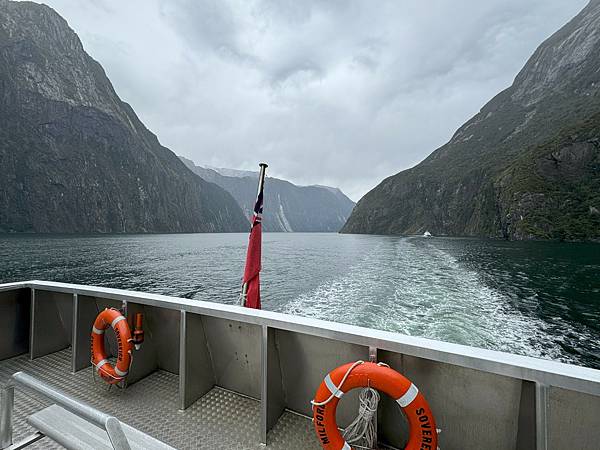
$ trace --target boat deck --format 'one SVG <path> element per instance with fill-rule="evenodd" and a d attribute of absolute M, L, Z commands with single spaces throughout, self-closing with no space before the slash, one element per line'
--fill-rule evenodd
<path fill-rule="evenodd" d="M 0 284 L 0 384 L 16 371 L 23 371 L 88 404 L 176 448 L 227 449 L 259 449 L 266 440 L 267 449 L 320 449 L 312 428 L 310 400 L 327 372 L 348 362 L 375 358 L 407 376 L 426 396 L 441 430 L 440 448 L 469 450 L 552 449 L 598 450 L 600 439 L 600 370 L 343 324 L 236 306 L 111 288 L 32 280 L 18 283 Z M 106 389 L 106 383 L 94 380 L 90 366 L 90 326 L 103 308 L 120 308 L 130 315 L 144 313 L 145 345 L 135 356 L 131 379 L 139 380 L 124 391 Z M 401 409 L 395 400 L 382 395 L 376 420 L 380 444 L 404 449 L 408 431 Z M 16 384 L 14 442 L 32 432 L 25 423 L 27 416 L 42 408 L 44 400 L 23 390 L 24 383 Z M 358 391 L 345 396 L 336 413 L 338 424 L 345 426 L 357 415 Z M 36 448 L 52 448 L 44 438 Z M 0 439 L 9 435 L 9 429 L 5 426 Z"/>
<path fill-rule="evenodd" d="M 31 360 L 27 354 L 0 362 L 0 382 L 3 386 L 14 372 L 23 371 L 47 382 L 71 396 L 85 402 L 158 439 L 178 449 L 228 449 L 251 450 L 265 448 L 259 442 L 260 403 L 256 400 L 216 387 L 184 411 L 178 410 L 178 376 L 160 369 L 124 390 L 109 389 L 98 379 L 94 380 L 91 367 L 71 374 L 71 350 L 67 349 Z M 268 435 L 267 448 L 277 450 L 307 450 L 319 448 L 310 419 L 291 412 L 286 411 Z M 50 404 L 43 398 L 18 387 L 15 392 L 14 427 L 14 443 L 35 432 L 26 422 L 27 416 Z M 45 449 L 62 448 L 47 438 L 43 438 L 28 449 Z"/>

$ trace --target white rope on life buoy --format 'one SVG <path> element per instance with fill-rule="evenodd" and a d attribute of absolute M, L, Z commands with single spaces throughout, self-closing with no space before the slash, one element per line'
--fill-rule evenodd
<path fill-rule="evenodd" d="M 328 403 L 340 392 L 341 392 L 341 388 L 352 371 L 357 366 L 364 363 L 364 361 L 360 360 L 354 363 L 347 371 L 338 386 L 334 385 L 335 389 L 332 393 L 330 397 L 326 400 L 322 402 L 316 402 L 313 400 L 310 402 L 313 407 L 326 405 Z"/>

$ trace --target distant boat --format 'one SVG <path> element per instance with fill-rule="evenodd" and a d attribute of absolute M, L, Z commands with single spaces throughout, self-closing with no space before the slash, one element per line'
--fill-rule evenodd
<path fill-rule="evenodd" d="M 432 235 L 429 231 L 425 231 L 423 235 L 423 237 L 432 237 Z"/>

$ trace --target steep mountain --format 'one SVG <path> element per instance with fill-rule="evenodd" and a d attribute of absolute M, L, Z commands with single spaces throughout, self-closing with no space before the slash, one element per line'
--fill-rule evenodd
<path fill-rule="evenodd" d="M 341 232 L 350 233 L 409 234 L 430 230 L 433 234 L 502 237 L 510 239 L 554 239 L 577 240 L 600 239 L 600 0 L 592 0 L 577 16 L 538 48 L 509 88 L 500 93 L 481 109 L 479 113 L 460 128 L 448 143 L 435 151 L 420 164 L 386 179 L 361 199 Z"/>
<path fill-rule="evenodd" d="M 198 232 L 247 230 L 247 221 L 235 200 L 223 189 L 196 176 L 143 125 L 129 105 L 119 99 L 101 66 L 85 52 L 79 39 L 64 19 L 46 5 L 0 0 L 0 232 Z"/>
<path fill-rule="evenodd" d="M 338 189 L 324 186 L 298 186 L 284 180 L 268 177 L 265 184 L 264 213 L 263 227 L 266 231 L 325 232 L 337 232 L 343 225 L 354 207 L 354 203 Z M 232 195 L 247 215 L 251 214 L 256 197 L 258 173 L 228 169 L 213 169 L 196 166 L 193 162 L 184 158 L 180 158 L 188 167 L 201 177 L 222 187 Z"/>

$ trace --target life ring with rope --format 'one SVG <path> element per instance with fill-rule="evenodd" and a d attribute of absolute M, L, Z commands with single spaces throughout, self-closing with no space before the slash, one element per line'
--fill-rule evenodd
<path fill-rule="evenodd" d="M 97 316 L 92 328 L 91 339 L 91 347 L 92 359 L 91 361 L 101 378 L 110 384 L 116 384 L 125 380 L 129 372 L 132 360 L 132 354 L 135 345 L 136 350 L 143 341 L 143 331 L 141 330 L 142 314 L 136 314 L 136 328 L 134 333 L 135 339 L 133 338 L 129 325 L 125 317 L 119 310 L 112 308 L 106 308 Z M 108 360 L 108 356 L 105 348 L 104 337 L 105 332 L 110 326 L 116 334 L 118 348 L 117 361 L 114 367 Z"/>
<path fill-rule="evenodd" d="M 438 446 L 438 432 L 432 412 L 424 396 L 412 382 L 385 364 L 379 363 L 359 361 L 343 365 L 333 370 L 328 374 L 320 385 L 312 402 L 313 408 L 313 421 L 318 439 L 324 450 L 352 450 L 351 446 L 343 438 L 336 423 L 336 411 L 339 400 L 344 394 L 353 389 L 370 387 L 388 395 L 398 403 L 405 415 L 409 424 L 409 438 L 405 450 L 436 450 Z"/>

